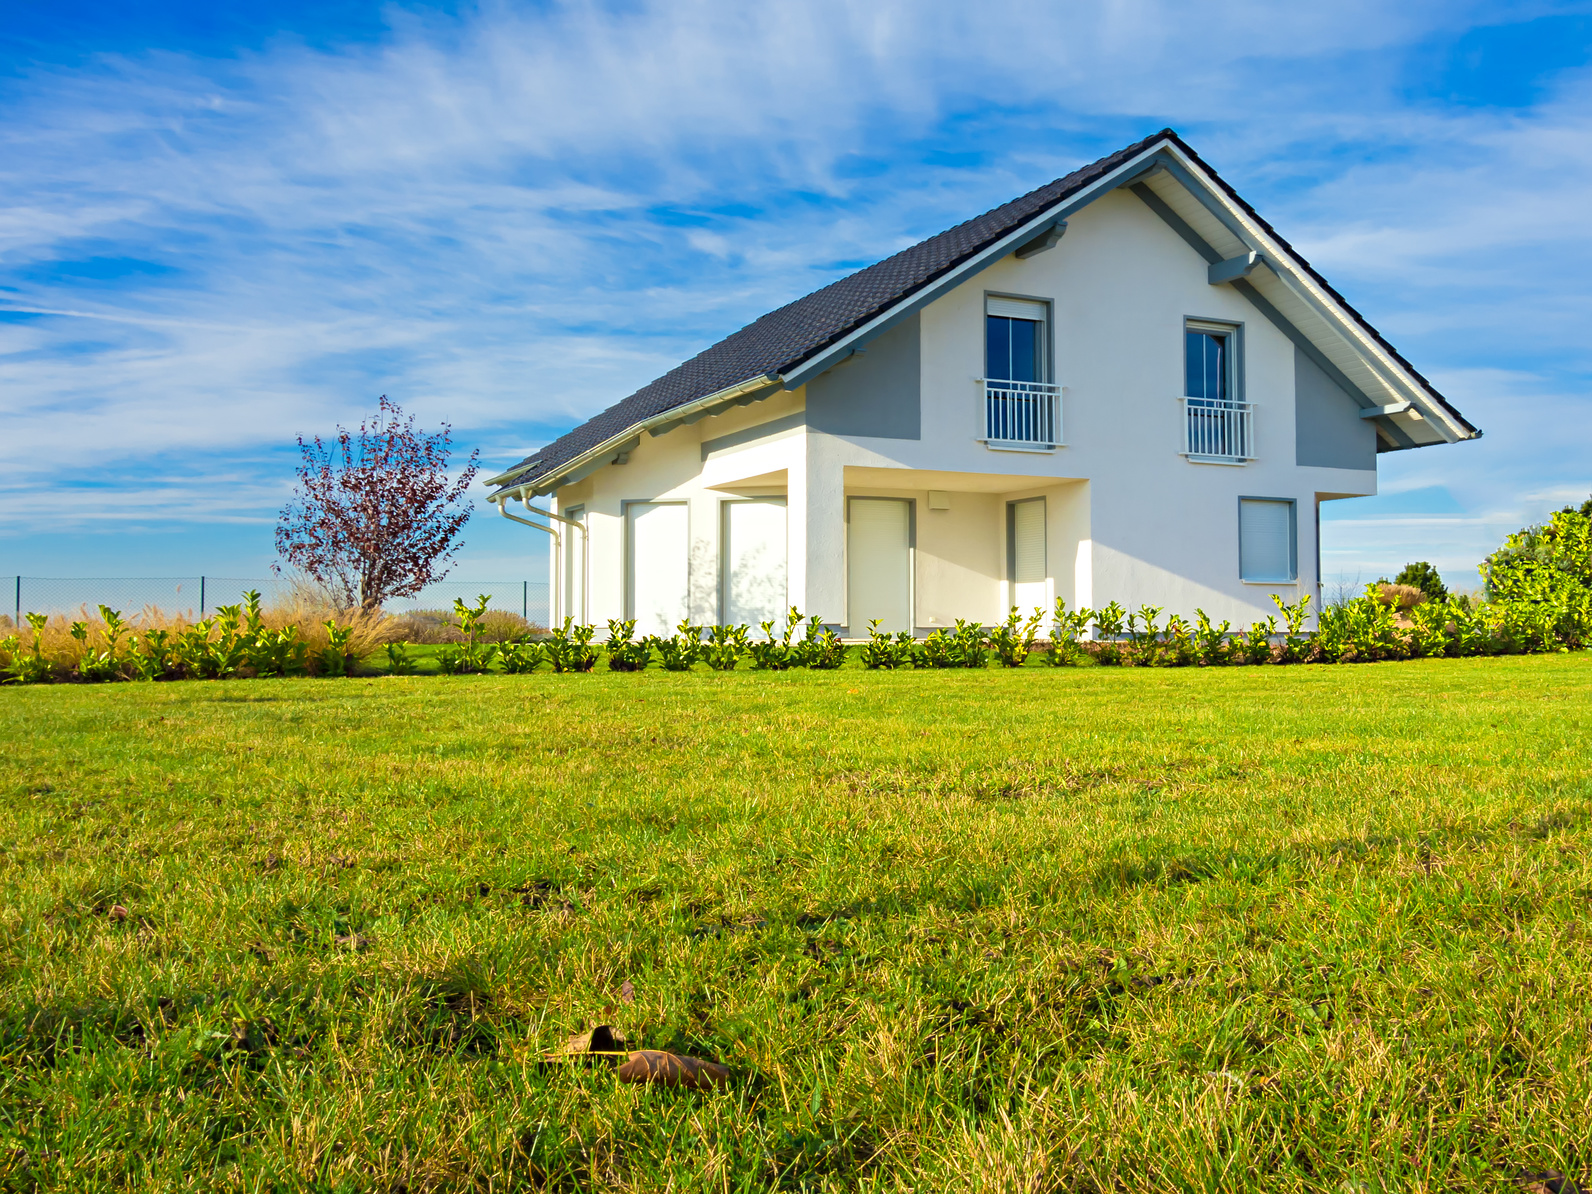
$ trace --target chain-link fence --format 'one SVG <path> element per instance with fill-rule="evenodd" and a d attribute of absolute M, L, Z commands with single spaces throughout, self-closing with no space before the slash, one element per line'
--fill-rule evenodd
<path fill-rule="evenodd" d="M 222 604 L 242 604 L 246 591 L 259 590 L 266 608 L 292 601 L 294 584 L 279 578 L 241 578 L 202 576 L 167 578 L 46 578 L 17 576 L 0 578 L 0 609 L 14 625 L 20 625 L 22 616 L 28 612 L 79 617 L 103 604 L 130 617 L 149 607 L 194 618 L 209 616 Z M 537 625 L 547 625 L 549 613 L 548 583 L 523 580 L 445 581 L 428 586 L 415 596 L 390 600 L 384 607 L 390 614 L 435 609 L 451 610 L 456 597 L 473 604 L 481 593 L 490 597 L 489 608 L 520 614 Z"/>

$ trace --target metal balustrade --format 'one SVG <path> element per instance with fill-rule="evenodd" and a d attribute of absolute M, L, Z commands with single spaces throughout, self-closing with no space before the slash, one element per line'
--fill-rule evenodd
<path fill-rule="evenodd" d="M 1189 458 L 1239 463 L 1254 459 L 1253 418 L 1253 404 L 1190 397 L 1185 399 L 1185 453 Z"/>
<path fill-rule="evenodd" d="M 986 441 L 993 446 L 1053 448 L 1063 443 L 1061 387 L 1050 383 L 986 379 L 979 379 L 985 393 Z"/>

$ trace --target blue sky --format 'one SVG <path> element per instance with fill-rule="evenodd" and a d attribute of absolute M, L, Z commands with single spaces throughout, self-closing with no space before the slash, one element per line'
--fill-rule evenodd
<path fill-rule="evenodd" d="M 1368 580 L 1413 558 L 1429 558 L 1463 588 L 1501 535 L 1592 489 L 1592 4 L 1289 4 L 825 2 L 381 6 L 350 3 L 61 3 L 7 6 L 0 53 L 0 575 L 265 575 L 275 516 L 292 482 L 293 438 L 357 421 L 384 392 L 495 464 L 506 464 L 761 313 L 1167 124 L 1179 130 L 1487 434 L 1481 442 L 1382 457 L 1382 496 L 1327 507 L 1325 572 Z M 483 511 L 469 528 L 457 578 L 515 578 L 536 567 L 534 536 Z"/>

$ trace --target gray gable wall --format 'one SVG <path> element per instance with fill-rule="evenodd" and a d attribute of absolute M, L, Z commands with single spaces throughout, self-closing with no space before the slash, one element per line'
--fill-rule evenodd
<path fill-rule="evenodd" d="M 1296 461 L 1297 465 L 1366 470 L 1375 470 L 1377 446 L 1375 428 L 1372 421 L 1360 418 L 1360 406 L 1296 345 L 1295 350 L 1295 395 Z"/>
<path fill-rule="evenodd" d="M 872 437 L 917 440 L 921 438 L 921 353 L 919 316 L 914 314 L 869 343 L 865 352 L 849 358 L 846 362 L 806 383 L 807 424 L 814 430 L 848 437 Z"/>

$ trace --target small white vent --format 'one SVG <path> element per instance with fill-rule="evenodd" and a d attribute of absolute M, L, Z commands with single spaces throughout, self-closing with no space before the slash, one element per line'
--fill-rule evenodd
<path fill-rule="evenodd" d="M 986 310 L 988 315 L 1042 322 L 1047 318 L 1047 304 L 1039 301 L 991 296 L 986 297 Z"/>

